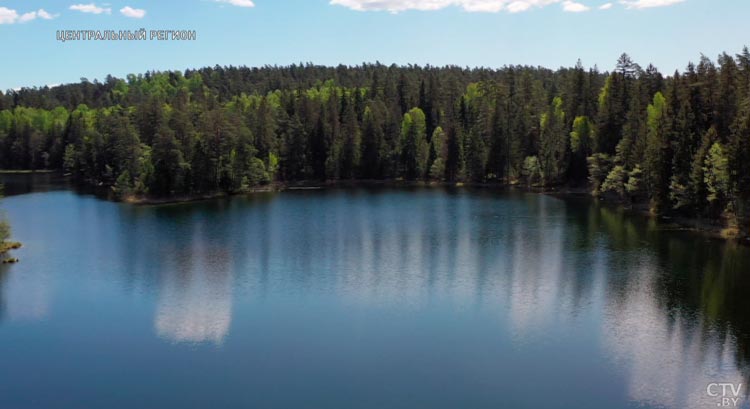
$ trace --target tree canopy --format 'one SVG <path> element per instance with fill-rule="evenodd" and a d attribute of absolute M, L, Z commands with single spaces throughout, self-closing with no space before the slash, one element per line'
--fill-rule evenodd
<path fill-rule="evenodd" d="M 727 212 L 744 224 L 750 217 L 750 130 L 750 52 L 745 48 L 738 56 L 723 54 L 714 62 L 705 57 L 668 77 L 650 65 L 644 69 L 624 53 L 610 73 L 584 69 L 581 63 L 556 70 L 524 66 L 507 66 L 499 69 L 368 64 L 357 66 L 322 67 L 311 64 L 254 68 L 219 66 L 181 72 L 155 72 L 47 88 L 27 88 L 0 94 L 0 167 L 14 169 L 61 169 L 85 183 L 111 187 L 117 195 L 170 196 L 243 191 L 264 183 L 311 180 L 386 179 L 516 183 L 550 186 L 588 183 L 596 194 L 610 195 L 625 201 L 647 201 L 656 212 L 717 217 Z"/>

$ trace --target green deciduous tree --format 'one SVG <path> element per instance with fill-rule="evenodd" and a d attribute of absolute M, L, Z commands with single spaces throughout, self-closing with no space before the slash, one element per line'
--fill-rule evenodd
<path fill-rule="evenodd" d="M 400 149 L 405 177 L 410 180 L 422 178 L 426 175 L 427 167 L 427 163 L 429 156 L 429 146 L 426 139 L 426 125 L 424 112 L 418 108 L 414 108 L 407 112 L 404 116 L 402 124 Z"/>
<path fill-rule="evenodd" d="M 652 201 L 652 210 L 661 211 L 669 201 L 668 197 L 672 159 L 670 152 L 668 121 L 666 117 L 666 99 L 660 92 L 654 96 L 652 104 L 648 105 L 647 135 L 646 139 L 647 143 L 644 165 L 644 173 L 647 191 Z"/>

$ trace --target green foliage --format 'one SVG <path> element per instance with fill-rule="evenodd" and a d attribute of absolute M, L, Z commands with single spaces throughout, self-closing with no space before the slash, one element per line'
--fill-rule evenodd
<path fill-rule="evenodd" d="M 649 196 L 652 200 L 652 207 L 658 211 L 662 210 L 668 202 L 669 185 L 672 160 L 668 136 L 668 121 L 666 117 L 666 98 L 658 91 L 653 98 L 653 102 L 647 107 L 647 134 L 646 139 L 647 145 L 645 154 L 644 171 L 646 186 Z"/>
<path fill-rule="evenodd" d="M 571 157 L 570 170 L 570 178 L 573 180 L 586 180 L 588 176 L 588 169 L 587 158 L 591 155 L 594 144 L 594 126 L 587 116 L 579 116 L 574 119 L 570 136 Z"/>
<path fill-rule="evenodd" d="M 583 155 L 587 158 L 590 154 L 593 141 L 593 130 L 592 125 L 588 117 L 580 116 L 575 118 L 573 125 L 573 130 L 570 134 L 570 143 L 572 152 Z"/>
<path fill-rule="evenodd" d="M 268 184 L 271 180 L 271 178 L 266 170 L 265 163 L 261 159 L 254 157 L 249 158 L 248 170 L 243 183 L 244 187 L 247 188 L 264 184 Z"/>
<path fill-rule="evenodd" d="M 151 157 L 151 149 L 148 147 L 144 147 L 141 154 L 136 163 L 136 175 L 133 192 L 138 195 L 147 195 L 154 181 L 154 175 L 155 171 Z"/>
<path fill-rule="evenodd" d="M 595 196 L 600 194 L 602 186 L 610 172 L 612 168 L 612 159 L 609 155 L 601 153 L 597 153 L 587 158 L 588 165 L 589 181 L 592 188 L 592 192 Z"/>
<path fill-rule="evenodd" d="M 522 175 L 525 181 L 528 186 L 533 186 L 539 184 L 543 179 L 542 169 L 538 159 L 535 155 L 531 157 L 528 157 L 524 160 L 522 170 Z"/>
<path fill-rule="evenodd" d="M 486 178 L 486 173 L 488 158 L 488 152 L 484 136 L 480 132 L 479 130 L 473 129 L 466 136 L 467 139 L 465 143 L 466 164 L 465 166 L 466 178 L 474 182 L 484 182 Z"/>
<path fill-rule="evenodd" d="M 750 223 L 750 95 L 747 95 L 745 103 L 737 116 L 732 132 L 728 148 L 729 164 L 734 206 L 737 212 L 739 225 L 746 226 Z M 746 47 L 740 61 L 744 66 L 750 69 L 750 53 Z M 748 78 L 746 83 L 750 85 L 750 71 L 745 73 Z"/>
<path fill-rule="evenodd" d="M 132 178 L 128 170 L 124 170 L 118 177 L 112 189 L 114 194 L 121 199 L 127 197 L 133 193 L 133 187 Z"/>
<path fill-rule="evenodd" d="M 632 198 L 637 198 L 643 195 L 645 189 L 643 179 L 643 172 L 640 165 L 636 165 L 634 169 L 629 172 L 627 182 L 625 186 L 625 189 L 628 195 Z"/>
<path fill-rule="evenodd" d="M 384 120 L 384 110 L 382 104 L 374 104 L 366 107 L 363 118 L 362 133 L 362 177 L 366 179 L 375 179 L 381 177 L 383 173 L 387 156 L 387 148 L 385 139 Z"/>
<path fill-rule="evenodd" d="M 268 176 L 267 176 L 269 180 L 274 180 L 279 168 L 279 159 L 274 153 L 268 153 L 268 160 L 266 166 L 266 171 Z"/>
<path fill-rule="evenodd" d="M 407 179 L 417 179 L 422 178 L 426 175 L 427 167 L 427 161 L 429 157 L 429 146 L 426 137 L 426 125 L 424 112 L 418 108 L 413 108 L 404 115 L 401 128 L 401 147 L 402 163 L 404 170 L 404 174 Z"/>
<path fill-rule="evenodd" d="M 625 197 L 627 191 L 626 186 L 629 180 L 629 175 L 622 165 L 616 165 L 608 175 L 602 184 L 600 189 L 601 193 L 611 192 L 621 198 Z"/>
<path fill-rule="evenodd" d="M 68 144 L 65 148 L 64 154 L 63 165 L 63 169 L 66 173 L 70 173 L 74 172 L 77 168 L 78 160 L 77 156 L 76 147 L 72 144 Z"/>
<path fill-rule="evenodd" d="M 726 155 L 724 147 L 717 142 L 712 145 L 704 162 L 703 173 L 704 171 L 704 180 L 708 193 L 707 199 L 709 203 L 722 203 L 728 196 L 730 187 L 729 170 L 729 161 Z"/>
<path fill-rule="evenodd" d="M 447 138 L 446 134 L 441 127 L 437 127 L 433 133 L 430 144 L 430 156 L 432 163 L 429 173 L 431 179 L 440 181 L 444 178 L 446 169 L 446 164 L 448 152 L 446 138 Z"/>
<path fill-rule="evenodd" d="M 563 102 L 560 97 L 555 97 L 548 111 L 542 115 L 541 119 L 540 164 L 542 168 L 544 183 L 549 184 L 559 183 L 566 176 L 570 154 L 570 141 L 568 136 L 570 132 L 566 130 L 565 114 L 562 110 Z"/>
<path fill-rule="evenodd" d="M 311 65 L 261 68 L 217 67 L 181 72 L 156 72 L 119 79 L 110 77 L 103 83 L 85 81 L 49 89 L 23 89 L 0 95 L 0 167 L 14 169 L 57 169 L 73 175 L 78 182 L 107 187 L 120 197 L 135 195 L 172 196 L 245 191 L 262 184 L 307 180 L 371 179 L 422 179 L 475 182 L 519 180 L 530 185 L 589 185 L 594 194 L 604 193 L 633 201 L 649 201 L 657 212 L 714 217 L 729 207 L 742 223 L 750 223 L 750 54 L 745 50 L 735 58 L 723 53 L 715 64 L 705 56 L 682 72 L 665 78 L 652 66 L 643 69 L 623 54 L 612 72 L 585 71 L 582 65 L 556 70 L 517 66 L 494 70 L 366 64 L 358 67 L 323 67 Z"/>

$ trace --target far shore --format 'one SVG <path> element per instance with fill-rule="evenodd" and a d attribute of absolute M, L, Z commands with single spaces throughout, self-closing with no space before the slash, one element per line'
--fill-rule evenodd
<path fill-rule="evenodd" d="M 690 231 L 714 238 L 750 244 L 750 234 L 729 226 L 725 220 L 654 215 L 649 210 L 647 205 L 640 203 L 629 204 L 593 196 L 587 186 L 561 186 L 549 188 L 534 186 L 529 186 L 515 182 L 496 181 L 480 183 L 472 182 L 454 182 L 418 181 L 398 179 L 390 180 L 380 180 L 302 181 L 287 183 L 277 182 L 233 193 L 219 192 L 205 194 L 162 197 L 144 196 L 126 196 L 118 201 L 137 206 L 154 206 L 183 204 L 237 196 L 288 191 L 306 191 L 330 188 L 354 188 L 381 187 L 404 188 L 436 187 L 443 188 L 488 188 L 514 190 L 547 195 L 563 198 L 584 198 L 598 201 L 608 206 L 619 208 L 639 216 L 656 219 L 667 229 Z M 0 170 L 0 174 L 41 174 L 60 173 L 54 170 Z M 101 195 L 107 198 L 107 193 Z"/>
<path fill-rule="evenodd" d="M 186 203 L 253 194 L 289 191 L 304 191 L 319 190 L 329 188 L 385 187 L 402 188 L 435 187 L 449 188 L 453 187 L 498 188 L 510 189 L 517 186 L 501 182 L 473 183 L 425 181 L 393 180 L 342 180 L 338 181 L 302 181 L 291 183 L 274 183 L 256 187 L 234 193 L 218 192 L 209 194 L 187 195 L 164 197 L 140 196 L 127 196 L 120 200 L 125 203 L 136 205 L 162 205 Z M 542 192 L 542 189 L 524 188 L 529 191 Z"/>
<path fill-rule="evenodd" d="M 588 188 L 584 186 L 575 187 L 567 186 L 548 188 L 528 186 L 516 183 L 494 182 L 477 183 L 463 182 L 412 181 L 404 180 L 345 180 L 343 181 L 302 181 L 288 184 L 282 183 L 275 183 L 235 193 L 219 193 L 202 195 L 161 198 L 149 197 L 128 197 L 122 200 L 126 203 L 141 206 L 170 205 L 261 193 L 291 191 L 314 190 L 333 188 L 379 187 L 408 188 L 430 187 L 451 188 L 496 188 L 548 195 L 563 198 L 583 198 L 591 200 L 596 200 L 607 206 L 619 208 L 642 217 L 657 219 L 665 229 L 689 231 L 713 238 L 750 244 L 750 235 L 728 226 L 725 221 L 719 220 L 654 215 L 649 210 L 647 205 L 638 203 L 632 204 L 627 204 L 593 196 Z"/>

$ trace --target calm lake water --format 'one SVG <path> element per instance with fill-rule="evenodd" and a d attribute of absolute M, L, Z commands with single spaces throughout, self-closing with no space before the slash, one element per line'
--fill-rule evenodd
<path fill-rule="evenodd" d="M 286 192 L 178 205 L 134 207 L 105 201 L 64 188 L 55 177 L 5 177 L 7 196 L 0 205 L 13 222 L 16 238 L 24 242 L 20 265 L 0 267 L 0 408 L 560 408 L 716 408 L 722 400 L 706 393 L 710 383 L 740 383 L 744 409 L 750 368 L 750 250 L 677 230 L 585 200 L 562 200 L 542 195 L 462 189 L 352 189 Z"/>

